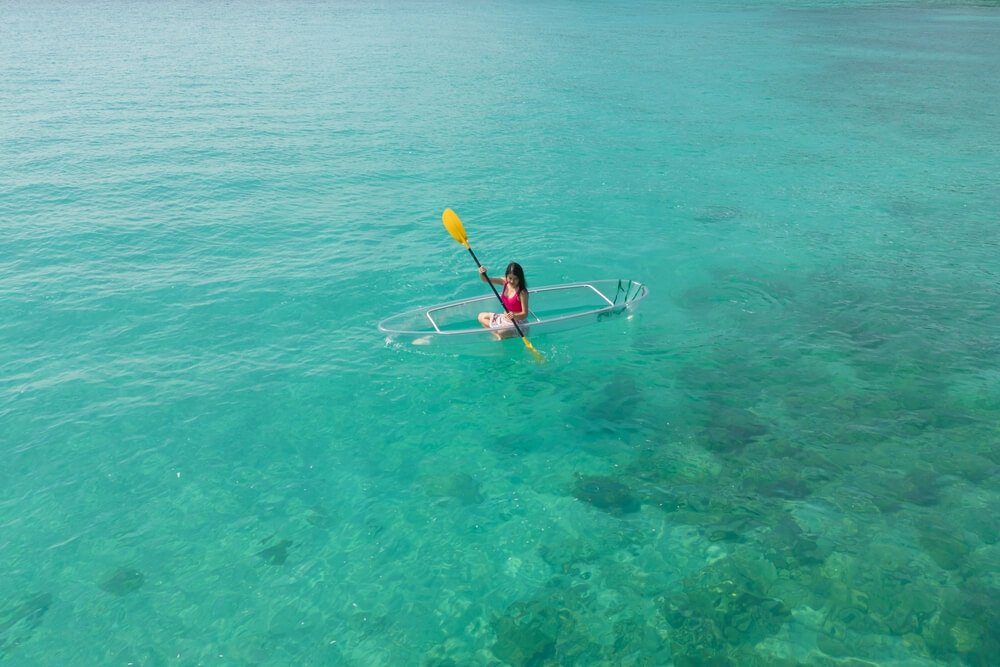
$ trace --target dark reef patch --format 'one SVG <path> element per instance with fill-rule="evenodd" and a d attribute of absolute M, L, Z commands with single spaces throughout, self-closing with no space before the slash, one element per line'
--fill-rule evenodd
<path fill-rule="evenodd" d="M 39 593 L 30 596 L 22 601 L 0 611 L 0 659 L 2 659 L 19 646 L 29 640 L 34 630 L 38 627 L 53 601 L 52 595 L 48 593 Z"/>
<path fill-rule="evenodd" d="M 461 473 L 433 475 L 425 477 L 420 483 L 428 496 L 436 498 L 450 498 L 456 500 L 462 505 L 473 505 L 482 503 L 484 499 L 480 489 L 480 483 L 465 472 Z"/>
<path fill-rule="evenodd" d="M 273 545 L 258 551 L 255 555 L 262 559 L 266 563 L 272 565 L 283 565 L 286 561 L 289 555 L 288 549 L 294 545 L 293 541 L 285 539 Z M 269 540 L 263 540 L 262 543 L 265 543 Z"/>
<path fill-rule="evenodd" d="M 98 583 L 98 587 L 109 594 L 121 597 L 137 591 L 143 586 L 145 579 L 144 573 L 136 569 L 121 567 L 105 574 Z"/>
<path fill-rule="evenodd" d="M 636 512 L 640 509 L 641 504 L 639 499 L 627 485 L 611 477 L 603 476 L 584 476 L 578 474 L 574 485 L 573 494 L 576 498 L 614 515 L 621 515 Z"/>
<path fill-rule="evenodd" d="M 768 433 L 767 427 L 762 423 L 748 410 L 721 406 L 715 406 L 706 417 L 701 434 L 701 439 L 704 447 L 710 451 L 721 454 L 730 454 L 742 451 L 746 447 L 750 445 L 758 438 Z"/>

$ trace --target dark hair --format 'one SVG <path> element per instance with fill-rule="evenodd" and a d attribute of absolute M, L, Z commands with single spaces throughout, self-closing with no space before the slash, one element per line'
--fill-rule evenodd
<path fill-rule="evenodd" d="M 526 291 L 528 286 L 527 285 L 524 274 L 523 269 L 519 263 L 511 262 L 507 267 L 505 271 L 505 276 L 508 274 L 512 274 L 518 278 L 519 286 L 519 291 Z"/>

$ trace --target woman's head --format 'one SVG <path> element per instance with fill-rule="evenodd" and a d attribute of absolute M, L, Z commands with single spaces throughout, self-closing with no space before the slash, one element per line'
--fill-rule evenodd
<path fill-rule="evenodd" d="M 518 291 L 527 289 L 527 286 L 522 266 L 515 262 L 511 262 L 507 267 L 505 273 L 506 279 L 510 282 L 512 278 L 516 278 Z"/>

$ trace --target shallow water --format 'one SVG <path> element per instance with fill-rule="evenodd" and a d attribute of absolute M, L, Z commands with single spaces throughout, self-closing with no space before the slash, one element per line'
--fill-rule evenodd
<path fill-rule="evenodd" d="M 997 313 L 1000 188 L 1000 10 L 995 3 L 583 3 L 278 3 L 6 3 L 0 41 L 0 455 L 0 660 L 11 664 L 688 665 L 994 665 L 999 654 L 1000 317 Z M 636 315 L 532 340 L 546 361 L 538 365 L 517 340 L 469 352 L 386 345 L 375 324 L 395 312 L 482 293 L 473 262 L 439 224 L 444 206 L 459 212 L 480 260 L 495 269 L 516 258 L 534 285 L 626 276 L 651 287 Z"/>

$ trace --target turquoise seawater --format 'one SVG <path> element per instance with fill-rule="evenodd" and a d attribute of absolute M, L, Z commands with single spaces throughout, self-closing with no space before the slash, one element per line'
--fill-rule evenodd
<path fill-rule="evenodd" d="M 9 1 L 0 4 L 0 663 L 15 665 L 514 665 L 1000 665 L 1000 6 L 995 2 L 603 2 Z M 642 280 L 652 291 L 634 316 L 533 339 L 544 364 L 512 340 L 469 352 L 387 344 L 375 327 L 382 318 L 421 305 L 483 294 L 472 260 L 440 225 L 445 206 L 461 214 L 477 255 L 491 269 L 519 260 L 531 285 L 620 277 Z"/>

